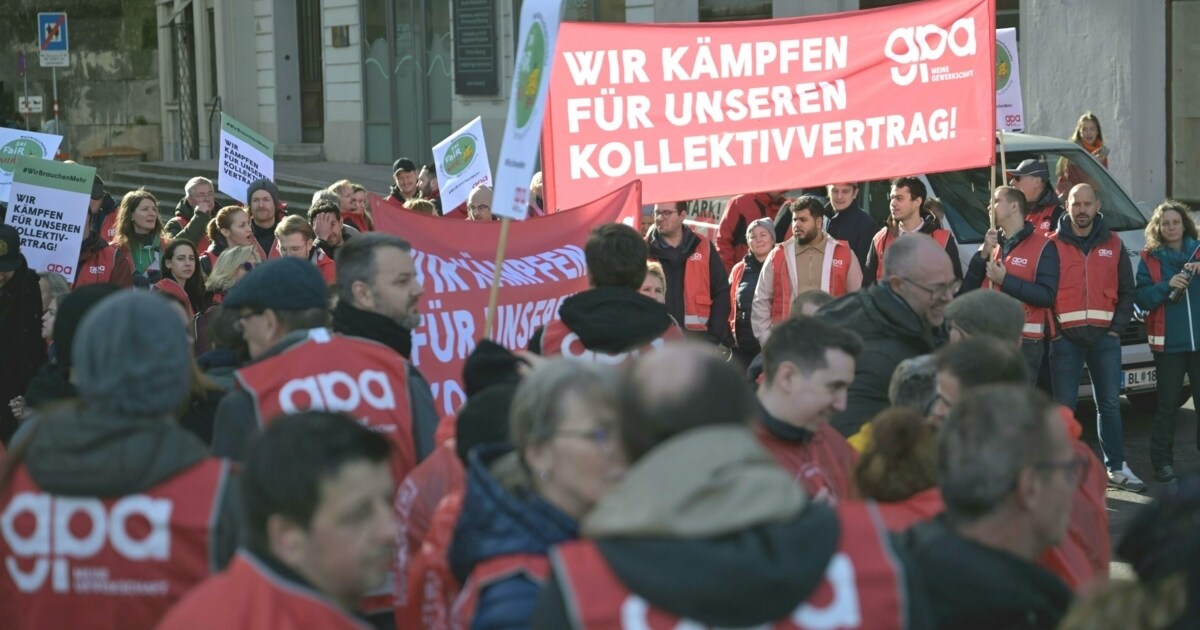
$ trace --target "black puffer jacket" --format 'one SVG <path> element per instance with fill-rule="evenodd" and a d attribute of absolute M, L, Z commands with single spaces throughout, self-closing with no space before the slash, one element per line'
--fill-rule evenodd
<path fill-rule="evenodd" d="M 8 404 L 13 398 L 24 394 L 31 380 L 47 359 L 46 345 L 41 335 L 42 299 L 37 273 L 30 269 L 22 256 L 20 265 L 7 282 L 0 286 L 0 441 L 7 443 L 16 428 L 16 420 Z"/>
<path fill-rule="evenodd" d="M 862 425 L 888 406 L 888 386 L 895 367 L 903 360 L 931 352 L 935 345 L 935 338 L 920 316 L 886 285 L 876 284 L 837 299 L 821 308 L 816 315 L 820 318 L 858 333 L 864 340 L 864 352 L 856 359 L 855 378 L 849 389 L 846 410 L 834 416 L 832 423 L 844 436 L 854 435 Z"/>
<path fill-rule="evenodd" d="M 580 340 L 587 349 L 610 354 L 626 352 L 661 337 L 675 323 L 663 305 L 630 288 L 612 287 L 598 287 L 574 295 L 564 300 L 559 309 L 559 318 Z M 530 350 L 541 355 L 543 330 L 539 329 L 530 340 Z"/>

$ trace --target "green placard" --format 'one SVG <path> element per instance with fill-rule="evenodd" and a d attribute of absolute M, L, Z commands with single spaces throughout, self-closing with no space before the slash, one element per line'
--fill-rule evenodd
<path fill-rule="evenodd" d="M 17 161 L 13 179 L 14 184 L 25 184 L 77 193 L 87 194 L 91 193 L 96 172 L 95 168 L 76 164 L 70 164 L 28 156 L 21 156 Z"/>
<path fill-rule="evenodd" d="M 254 147 L 260 151 L 265 155 L 273 159 L 273 142 L 249 128 L 227 114 L 221 113 L 222 131 L 223 131 Z"/>

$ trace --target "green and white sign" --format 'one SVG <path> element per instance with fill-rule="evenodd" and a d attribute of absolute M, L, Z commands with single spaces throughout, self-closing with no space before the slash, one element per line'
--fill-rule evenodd
<path fill-rule="evenodd" d="M 274 181 L 273 142 L 231 117 L 221 113 L 220 154 L 217 189 L 222 192 L 248 205 L 247 191 L 250 183 L 265 178 Z"/>
<path fill-rule="evenodd" d="M 1007 131 L 1020 131 L 1024 129 L 1023 114 L 1023 103 L 1021 91 L 1016 34 L 1016 28 L 996 29 L 996 129 Z"/>
<path fill-rule="evenodd" d="M 497 169 L 492 211 L 496 216 L 520 220 L 528 217 L 529 184 L 535 171 L 555 46 L 561 15 L 561 0 L 526 0 L 522 4 L 518 50 L 503 141 Z"/>
<path fill-rule="evenodd" d="M 6 222 L 21 234 L 21 251 L 32 270 L 60 273 L 72 284 L 75 278 L 95 173 L 95 168 L 74 164 L 68 164 L 31 156 L 24 156 L 17 159 L 14 166 L 10 201 Z"/>
<path fill-rule="evenodd" d="M 448 213 L 467 201 L 470 192 L 477 184 L 492 185 L 492 179 L 489 159 L 484 138 L 481 117 L 477 117 L 432 148 L 438 177 L 443 213 Z"/>
<path fill-rule="evenodd" d="M 18 159 L 23 156 L 38 158 L 52 159 L 56 153 L 62 140 L 61 136 L 31 132 L 20 130 L 0 127 L 0 201 L 8 202 L 10 194 L 9 189 L 13 180 L 13 175 Z"/>

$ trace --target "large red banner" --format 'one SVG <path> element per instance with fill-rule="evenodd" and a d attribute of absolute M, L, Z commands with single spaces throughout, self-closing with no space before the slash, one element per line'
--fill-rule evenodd
<path fill-rule="evenodd" d="M 375 207 L 375 229 L 401 236 L 412 244 L 418 279 L 425 290 L 422 299 L 423 322 L 413 333 L 412 361 L 430 383 L 439 413 L 452 414 L 466 400 L 462 385 L 462 364 L 483 335 L 500 228 L 500 222 L 457 221 L 412 212 Z M 563 299 L 588 287 L 584 249 L 589 233 L 597 225 L 618 221 L 636 226 L 640 209 L 640 182 L 634 181 L 579 208 L 510 224 L 492 340 L 512 350 L 524 350 L 535 330 L 558 317 L 558 309 Z"/>
<path fill-rule="evenodd" d="M 561 26 L 552 73 L 543 153 L 548 207 L 571 207 L 633 179 L 643 180 L 643 202 L 652 203 L 815 186 L 844 181 L 861 181 L 986 165 L 994 159 L 994 0 L 930 0 L 886 8 L 800 18 L 724 23 L 658 24 L 565 23 Z"/>

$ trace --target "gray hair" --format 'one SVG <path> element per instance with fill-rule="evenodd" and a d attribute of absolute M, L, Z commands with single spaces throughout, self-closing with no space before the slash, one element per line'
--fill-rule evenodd
<path fill-rule="evenodd" d="M 190 196 L 195 188 L 200 185 L 205 184 L 215 189 L 210 179 L 200 176 L 189 179 L 184 187 L 186 195 Z"/>
<path fill-rule="evenodd" d="M 911 274 L 917 265 L 917 260 L 920 248 L 924 245 L 921 239 L 928 239 L 932 244 L 933 238 L 922 233 L 899 236 L 886 250 L 883 262 L 885 271 L 888 276 L 898 275 L 906 277 Z"/>
<path fill-rule="evenodd" d="M 894 370 L 888 388 L 888 399 L 893 407 L 902 407 L 924 413 L 935 396 L 936 390 L 936 364 L 934 355 L 927 354 L 903 360 Z"/>
<path fill-rule="evenodd" d="M 615 411 L 617 407 L 617 388 L 618 378 L 616 368 L 602 364 L 561 358 L 548 361 L 523 378 L 515 393 L 511 408 L 509 430 L 511 440 L 520 453 L 526 446 L 543 443 L 554 435 L 564 419 L 563 404 L 569 394 L 576 394 L 585 398 L 589 407 L 608 404 Z"/>
<path fill-rule="evenodd" d="M 940 429 L 938 443 L 938 470 L 939 482 L 948 515 L 954 522 L 970 522 L 989 515 L 999 508 L 1013 490 L 1021 469 L 1044 461 L 1052 455 L 1052 438 L 1047 417 L 1055 412 L 1055 403 L 1045 394 L 1030 385 L 997 384 L 978 387 L 969 391 L 951 412 Z"/>
<path fill-rule="evenodd" d="M 336 191 L 327 188 L 316 191 L 313 194 L 310 206 L 316 205 L 319 201 L 327 201 L 336 205 L 340 205 L 340 196 Z"/>
<path fill-rule="evenodd" d="M 338 299 L 349 304 L 354 304 L 353 287 L 355 282 L 362 281 L 376 291 L 375 278 L 378 272 L 377 261 L 377 253 L 380 248 L 392 247 L 405 252 L 411 252 L 411 243 L 395 235 L 379 232 L 371 232 L 357 235 L 346 242 L 336 253 L 336 283 Z"/>
<path fill-rule="evenodd" d="M 39 280 L 45 281 L 48 293 L 53 301 L 57 300 L 71 291 L 71 286 L 61 274 L 54 272 L 42 271 L 44 272 L 38 272 Z"/>

